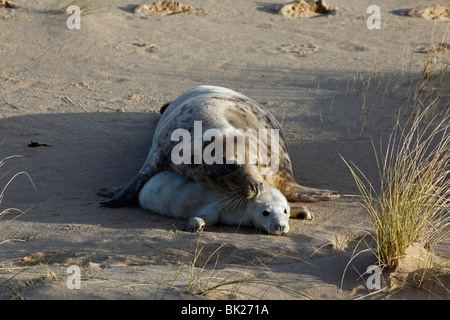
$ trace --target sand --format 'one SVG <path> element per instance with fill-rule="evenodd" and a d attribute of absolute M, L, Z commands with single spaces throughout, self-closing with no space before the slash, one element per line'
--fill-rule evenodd
<path fill-rule="evenodd" d="M 369 251 L 360 253 L 373 232 L 370 220 L 356 197 L 358 190 L 341 157 L 353 162 L 376 184 L 378 174 L 372 143 L 385 146 L 396 115 L 417 82 L 428 54 L 435 54 L 435 62 L 448 55 L 448 23 L 394 14 L 405 7 L 404 1 L 378 1 L 381 11 L 381 29 L 369 30 L 366 26 L 368 1 L 328 0 L 327 5 L 340 8 L 331 15 L 320 15 L 312 19 L 286 18 L 275 10 L 287 1 L 183 1 L 183 5 L 201 9 L 205 14 L 142 15 L 134 13 L 139 4 L 120 0 L 81 1 L 81 29 L 68 30 L 66 23 L 69 16 L 60 12 L 70 1 L 36 1 L 14 0 L 15 8 L 0 8 L 0 158 L 19 155 L 6 161 L 0 169 L 2 189 L 16 173 L 22 172 L 8 186 L 3 195 L 0 211 L 14 207 L 0 216 L 0 295 L 4 299 L 230 299 L 307 299 L 438 298 L 423 289 L 392 290 L 388 281 L 383 281 L 381 292 L 374 293 L 366 287 L 366 268 L 377 261 Z M 221 226 L 209 227 L 201 235 L 185 232 L 186 221 L 161 217 L 136 207 L 112 209 L 100 206 L 96 191 L 102 187 L 125 184 L 133 177 L 146 158 L 162 105 L 188 89 L 201 84 L 219 85 L 239 91 L 259 102 L 280 120 L 288 138 L 294 173 L 298 182 L 308 186 L 338 190 L 342 196 L 339 200 L 308 204 L 315 217 L 313 221 L 291 220 L 289 235 L 269 236 L 249 228 Z M 81 269 L 80 289 L 69 289 L 67 268 L 73 264 Z M 449 254 L 447 242 L 435 247 L 435 255 L 442 258 Z M 448 106 L 449 94 L 448 86 L 441 91 L 441 109 Z M 410 8 L 425 8 L 428 0 L 410 2 Z M 240 280 L 226 286 L 226 279 Z M 435 53 L 423 48 L 440 48 Z"/>

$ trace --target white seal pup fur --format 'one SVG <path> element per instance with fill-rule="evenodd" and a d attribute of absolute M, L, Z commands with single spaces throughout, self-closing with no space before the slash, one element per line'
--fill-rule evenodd
<path fill-rule="evenodd" d="M 174 172 L 165 171 L 155 175 L 144 185 L 139 194 L 139 203 L 141 207 L 161 215 L 184 219 L 188 219 L 187 230 L 193 232 L 201 231 L 205 226 L 221 224 L 230 225 L 251 226 L 274 235 L 287 234 L 289 230 L 290 207 L 286 198 L 278 189 L 271 187 L 259 197 L 250 199 L 235 205 L 227 203 L 227 194 Z"/>

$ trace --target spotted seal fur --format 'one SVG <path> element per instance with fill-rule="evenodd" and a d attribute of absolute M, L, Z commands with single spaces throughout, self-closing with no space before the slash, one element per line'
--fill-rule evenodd
<path fill-rule="evenodd" d="M 289 202 L 311 202 L 336 199 L 340 196 L 334 191 L 312 188 L 300 185 L 294 180 L 288 149 L 287 140 L 279 123 L 269 112 L 253 100 L 240 93 L 226 88 L 213 86 L 199 86 L 186 91 L 174 100 L 164 105 L 162 109 L 162 115 L 157 125 L 150 150 L 146 160 L 138 173 L 125 187 L 116 189 L 105 189 L 99 194 L 113 197 L 100 203 L 105 206 L 112 207 L 126 206 L 136 201 L 140 190 L 151 177 L 162 171 L 173 171 L 191 179 L 233 195 L 237 198 L 250 199 L 260 196 L 269 187 L 273 187 L 281 191 Z M 223 158 L 225 163 L 185 163 L 175 164 L 172 158 L 172 150 L 176 147 L 180 140 L 174 142 L 172 134 L 178 129 L 183 128 L 193 136 L 196 122 L 201 121 L 203 134 L 210 129 L 216 129 L 224 133 L 224 137 L 239 130 L 253 129 L 257 131 L 262 129 L 275 130 L 280 134 L 276 146 L 278 150 L 277 154 L 270 154 L 273 149 L 271 136 L 267 138 L 268 147 L 264 150 L 251 143 L 246 144 L 245 154 L 250 154 L 250 149 L 256 150 L 256 159 L 249 159 L 244 163 L 230 163 L 224 150 Z M 277 173 L 265 175 L 260 173 L 272 164 L 263 163 L 263 150 L 277 163 Z M 209 144 L 204 140 L 200 151 L 205 151 Z M 223 138 L 224 146 L 229 143 L 229 139 Z"/>

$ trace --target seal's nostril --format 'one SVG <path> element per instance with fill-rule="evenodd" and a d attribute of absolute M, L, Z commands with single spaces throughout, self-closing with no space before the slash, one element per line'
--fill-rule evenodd
<path fill-rule="evenodd" d="M 259 192 L 260 194 L 264 193 L 265 189 L 265 187 L 264 183 L 259 183 L 258 188 L 259 188 Z"/>
<path fill-rule="evenodd" d="M 251 189 L 255 194 L 256 198 L 257 197 L 263 193 L 264 193 L 265 188 L 264 183 L 254 183 L 250 185 Z"/>

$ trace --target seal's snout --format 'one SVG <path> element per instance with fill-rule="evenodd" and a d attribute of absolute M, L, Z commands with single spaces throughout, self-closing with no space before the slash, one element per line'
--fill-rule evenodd
<path fill-rule="evenodd" d="M 260 182 L 256 183 L 254 183 L 250 185 L 250 198 L 254 198 L 258 197 L 262 194 L 263 194 L 265 190 L 265 186 L 264 183 Z"/>
<path fill-rule="evenodd" d="M 288 234 L 288 233 L 290 229 L 288 224 L 286 223 L 280 223 L 282 222 L 279 223 L 270 225 L 270 224 L 262 228 L 260 228 L 268 233 L 268 234 L 273 235 L 283 235 Z"/>
<path fill-rule="evenodd" d="M 289 229 L 289 226 L 285 224 L 278 224 L 280 225 L 276 225 L 274 229 L 275 229 L 275 234 L 283 234 L 288 233 Z"/>

